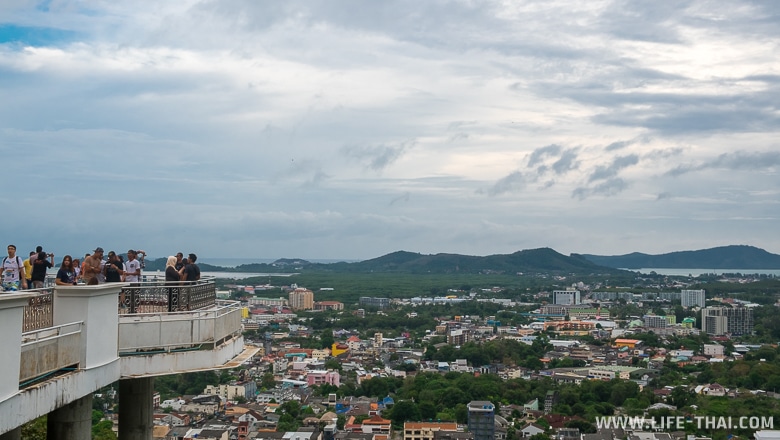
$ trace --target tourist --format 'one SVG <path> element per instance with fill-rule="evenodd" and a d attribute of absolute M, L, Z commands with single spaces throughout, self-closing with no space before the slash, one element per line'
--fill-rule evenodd
<path fill-rule="evenodd" d="M 32 268 L 33 270 L 32 264 L 37 258 L 37 254 L 35 251 L 31 251 L 28 258 L 24 260 L 23 264 L 24 264 L 25 273 L 28 286 L 32 286 Z"/>
<path fill-rule="evenodd" d="M 16 291 L 20 290 L 20 284 L 22 289 L 27 289 L 28 287 L 23 263 L 20 257 L 16 255 L 16 245 L 10 244 L 7 248 L 8 256 L 3 258 L 2 267 L 3 272 L 2 281 L 3 290 L 8 291 Z"/>
<path fill-rule="evenodd" d="M 37 254 L 37 258 L 33 261 L 32 266 L 33 268 L 31 278 L 33 284 L 33 288 L 39 289 L 44 287 L 44 285 L 48 269 L 54 267 L 54 254 L 48 254 L 49 260 L 47 260 L 47 255 L 45 251 L 41 251 Z"/>
<path fill-rule="evenodd" d="M 117 255 L 114 251 L 109 251 L 108 256 L 108 262 L 105 264 L 104 271 L 105 278 L 107 283 L 112 282 L 121 282 L 124 275 L 123 266 Z"/>
<path fill-rule="evenodd" d="M 63 259 L 60 267 L 57 273 L 55 280 L 55 285 L 76 285 L 78 278 L 76 269 L 78 268 L 73 264 L 78 260 L 72 260 L 72 257 L 70 255 L 66 255 Z"/>
<path fill-rule="evenodd" d="M 136 259 L 137 255 L 136 251 L 131 249 L 127 251 L 127 256 L 128 260 L 124 263 L 125 281 L 129 283 L 139 283 L 141 279 L 141 266 L 140 262 Z"/>
<path fill-rule="evenodd" d="M 99 280 L 98 276 L 102 274 L 103 260 L 104 251 L 102 247 L 97 247 L 91 256 L 85 257 L 82 270 L 82 277 L 88 285 L 95 285 L 99 284 Z"/>
<path fill-rule="evenodd" d="M 188 262 L 185 266 L 183 271 L 184 275 L 184 280 L 190 282 L 194 282 L 200 279 L 200 270 L 196 262 L 197 258 L 196 254 L 190 253 L 188 256 Z"/>
<path fill-rule="evenodd" d="M 179 286 L 183 275 L 183 267 L 180 271 L 176 269 L 177 257 L 173 256 L 169 256 L 166 262 L 165 276 L 166 286 Z M 180 297 L 178 293 L 179 289 L 175 287 L 168 287 L 168 312 L 179 310 L 178 305 L 179 305 Z"/>

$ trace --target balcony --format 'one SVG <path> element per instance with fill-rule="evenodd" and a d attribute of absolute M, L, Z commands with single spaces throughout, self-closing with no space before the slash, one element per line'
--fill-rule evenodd
<path fill-rule="evenodd" d="M 16 429 L 21 424 L 52 411 L 64 410 L 68 405 L 117 380 L 144 380 L 155 376 L 235 367 L 254 355 L 259 349 L 244 346 L 241 331 L 241 308 L 238 302 L 217 300 L 214 279 L 207 279 L 193 284 L 170 286 L 154 279 L 132 286 L 125 283 L 112 283 L 93 286 L 57 286 L 0 295 L 0 332 L 5 335 L 1 342 L 5 359 L 0 365 L 0 414 L 14 414 L 7 417 L 0 417 L 0 434 Z"/>

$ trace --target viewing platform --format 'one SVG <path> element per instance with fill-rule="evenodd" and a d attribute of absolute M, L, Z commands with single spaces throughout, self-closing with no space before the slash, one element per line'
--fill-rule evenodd
<path fill-rule="evenodd" d="M 0 368 L 0 440 L 20 439 L 21 425 L 48 413 L 48 438 L 90 438 L 92 393 L 119 380 L 120 409 L 119 439 L 151 439 L 153 376 L 237 367 L 254 355 L 259 349 L 244 346 L 241 323 L 241 309 L 238 302 L 217 300 L 214 279 L 206 279 L 190 284 L 170 285 L 154 280 L 136 284 L 110 283 L 91 286 L 62 286 L 0 294 L 0 322 L 5 359 Z"/>

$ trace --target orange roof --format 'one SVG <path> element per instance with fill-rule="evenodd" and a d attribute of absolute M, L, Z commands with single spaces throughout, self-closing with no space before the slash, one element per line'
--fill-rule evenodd
<path fill-rule="evenodd" d="M 408 422 L 404 424 L 404 429 L 412 429 L 416 430 L 421 429 L 428 429 L 437 428 L 441 430 L 452 431 L 457 431 L 457 423 L 451 422 Z"/>
<path fill-rule="evenodd" d="M 368 419 L 364 420 L 363 423 L 365 425 L 386 425 L 391 423 L 391 420 L 385 419 L 384 420 L 381 416 L 375 415 Z"/>

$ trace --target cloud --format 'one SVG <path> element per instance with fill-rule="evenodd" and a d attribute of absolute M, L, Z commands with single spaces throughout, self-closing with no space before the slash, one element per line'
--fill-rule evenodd
<path fill-rule="evenodd" d="M 554 156 L 558 156 L 563 148 L 560 145 L 553 144 L 535 149 L 530 155 L 528 159 L 528 166 L 532 167 L 541 161 L 546 157 Z"/>
<path fill-rule="evenodd" d="M 621 178 L 612 178 L 590 188 L 582 187 L 575 189 L 572 194 L 572 197 L 582 200 L 594 195 L 601 195 L 607 197 L 616 195 L 626 189 L 629 185 Z"/>
<path fill-rule="evenodd" d="M 765 152 L 754 152 L 741 151 L 733 153 L 724 153 L 713 159 L 702 162 L 698 164 L 682 164 L 666 172 L 666 175 L 674 177 L 693 172 L 711 169 L 722 169 L 734 171 L 749 171 L 769 169 L 780 166 L 780 152 L 773 151 Z"/>
<path fill-rule="evenodd" d="M 396 162 L 402 155 L 416 144 L 416 141 L 406 141 L 395 145 L 361 146 L 354 145 L 350 146 L 346 146 L 342 148 L 342 153 L 349 158 L 354 159 L 364 164 L 366 167 L 376 171 L 381 171 Z"/>
<path fill-rule="evenodd" d="M 614 158 L 611 164 L 604 166 L 600 166 L 595 169 L 588 178 L 588 182 L 592 182 L 598 180 L 602 180 L 609 179 L 617 175 L 621 170 L 630 166 L 635 165 L 639 162 L 639 156 L 635 154 L 623 156 Z"/>
<path fill-rule="evenodd" d="M 526 183 L 524 175 L 519 171 L 514 171 L 498 180 L 492 187 L 488 189 L 487 194 L 490 196 L 497 196 L 509 192 L 513 192 L 518 190 L 524 188 Z"/>

